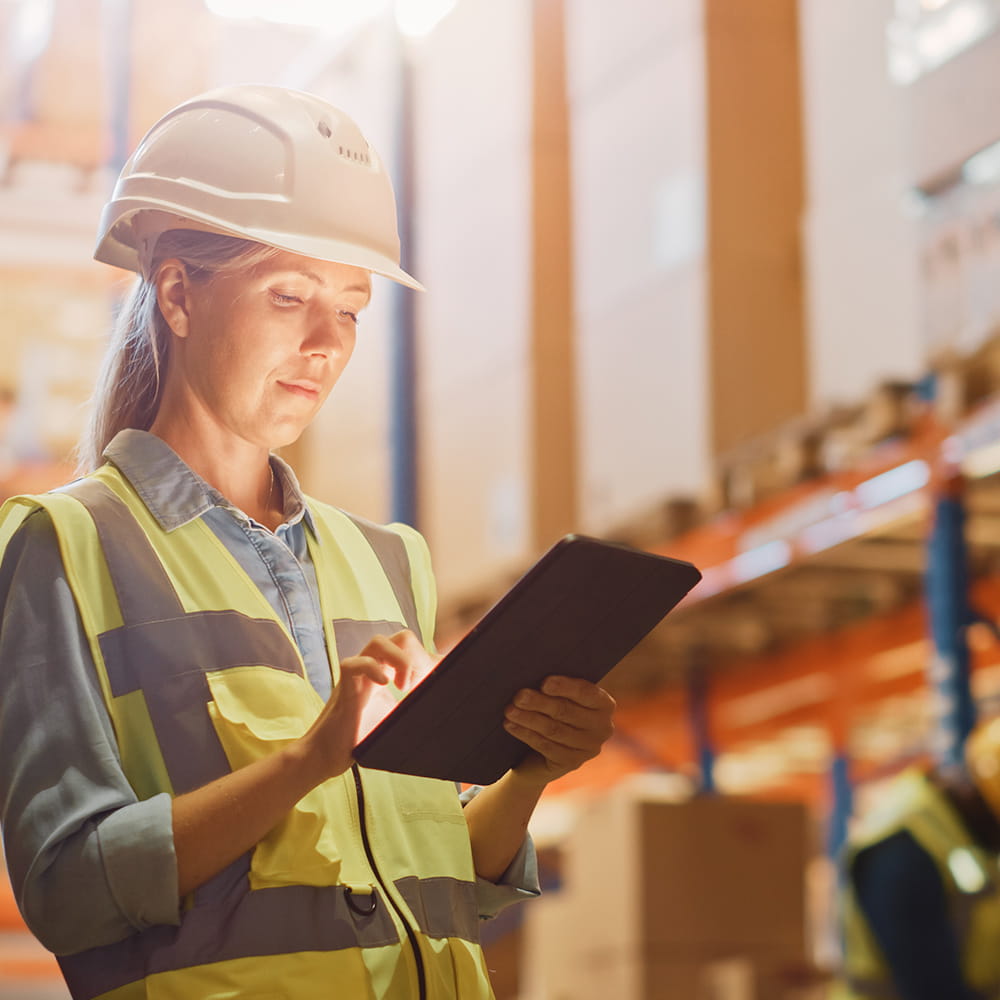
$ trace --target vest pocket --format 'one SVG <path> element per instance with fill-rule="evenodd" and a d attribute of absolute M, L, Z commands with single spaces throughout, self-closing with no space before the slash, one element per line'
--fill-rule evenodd
<path fill-rule="evenodd" d="M 231 768 L 236 770 L 280 750 L 305 734 L 322 709 L 324 703 L 303 677 L 268 667 L 250 666 L 206 673 L 212 700 L 206 706 Z M 323 886 L 338 884 L 342 860 L 333 834 L 337 826 L 332 781 L 326 781 L 305 795 L 274 830 L 258 843 L 251 858 L 250 883 L 252 889 L 292 884 Z"/>
<path fill-rule="evenodd" d="M 426 942 L 434 957 L 434 961 L 427 963 L 426 971 L 429 996 L 459 1000 L 496 1000 L 491 985 L 484 954 L 478 946 L 466 941 L 454 939 L 430 939 Z"/>
<path fill-rule="evenodd" d="M 473 883 L 475 879 L 468 828 L 455 784 L 446 781 L 361 769 L 372 798 L 391 804 L 380 816 L 381 823 L 369 826 L 369 834 L 377 851 L 383 851 L 397 860 L 395 870 L 422 878 L 445 876 L 457 878 Z"/>

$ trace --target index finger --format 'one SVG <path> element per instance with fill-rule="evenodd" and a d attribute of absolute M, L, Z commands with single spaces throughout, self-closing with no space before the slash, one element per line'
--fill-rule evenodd
<path fill-rule="evenodd" d="M 365 646 L 359 655 L 373 658 L 391 669 L 394 674 L 394 679 L 397 687 L 404 689 L 408 685 L 414 670 L 414 658 L 412 653 L 401 647 L 398 643 L 393 641 L 394 637 L 382 635 L 375 635 Z"/>
<path fill-rule="evenodd" d="M 574 678 L 558 675 L 553 675 L 546 678 L 543 682 L 540 689 L 543 694 L 554 697 L 561 697 L 575 702 L 583 707 L 595 710 L 615 707 L 615 701 L 607 691 L 592 682 L 579 678 Z"/>
<path fill-rule="evenodd" d="M 417 634 L 407 628 L 389 637 L 390 641 L 405 653 L 408 658 L 410 667 L 407 679 L 407 686 L 417 684 L 434 669 L 438 661 L 423 644 Z"/>

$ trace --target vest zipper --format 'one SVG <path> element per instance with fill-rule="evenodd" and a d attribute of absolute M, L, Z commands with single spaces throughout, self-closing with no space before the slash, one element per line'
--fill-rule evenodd
<path fill-rule="evenodd" d="M 358 764 L 353 764 L 352 768 L 358 804 L 362 842 L 369 864 L 386 897 L 396 912 L 402 922 L 414 954 L 418 978 L 419 1000 L 426 1000 L 426 979 L 422 956 L 416 935 L 402 909 L 389 890 L 377 866 L 368 836 L 364 792 Z"/>

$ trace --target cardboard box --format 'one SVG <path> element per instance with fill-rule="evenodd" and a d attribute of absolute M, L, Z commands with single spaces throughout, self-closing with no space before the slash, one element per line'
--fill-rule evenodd
<path fill-rule="evenodd" d="M 576 966 L 578 956 L 575 930 L 580 922 L 570 893 L 558 890 L 544 893 L 540 899 L 524 904 L 523 916 L 521 965 L 519 981 L 520 987 L 519 1000 L 578 1000 Z"/>
<path fill-rule="evenodd" d="M 805 877 L 809 844 L 807 811 L 803 805 L 710 797 L 681 802 L 659 799 L 642 785 L 624 785 L 591 804 L 562 844 L 562 888 L 525 907 L 522 1000 L 735 1000 L 793 1000 L 807 970 Z"/>
<path fill-rule="evenodd" d="M 532 116 L 532 6 L 525 0 L 501 4 L 474 0 L 460 5 L 413 52 L 414 213 L 420 223 L 413 232 L 413 267 L 428 291 L 412 301 L 417 313 L 417 410 L 420 526 L 431 545 L 442 608 L 488 589 L 495 595 L 508 575 L 518 575 L 531 561 L 531 438 Z"/>
<path fill-rule="evenodd" d="M 580 530 L 601 535 L 673 494 L 701 494 L 711 474 L 710 429 L 705 198 L 704 43 L 699 4 L 632 0 L 618 8 L 588 0 L 565 4 L 570 56 L 575 344 L 578 409 L 579 500 Z"/>
<path fill-rule="evenodd" d="M 826 1000 L 830 976 L 810 964 L 791 961 L 755 961 L 744 956 L 713 962 L 703 968 L 702 987 L 704 1000 Z"/>
<path fill-rule="evenodd" d="M 591 961 L 584 960 L 580 967 L 581 976 L 573 1000 L 597 1000 L 607 998 L 618 1000 L 701 1000 L 705 997 L 705 966 L 692 962 L 678 962 L 604 956 Z"/>
<path fill-rule="evenodd" d="M 735 957 L 713 961 L 613 954 L 582 954 L 570 965 L 561 964 L 559 974 L 547 977 L 541 991 L 520 994 L 524 1000 L 683 1000 L 805 1000 L 823 995 L 814 987 L 803 987 L 801 973 L 793 961 L 758 961 L 745 957 Z M 535 986 L 543 985 L 536 979 Z"/>
<path fill-rule="evenodd" d="M 595 924 L 599 931 L 590 944 L 619 953 L 655 947 L 661 957 L 687 958 L 756 954 L 800 957 L 806 953 L 805 872 L 808 854 L 808 818 L 803 804 L 762 802 L 710 796 L 680 803 L 644 800 L 624 788 L 591 805 L 565 843 L 565 880 L 580 912 L 590 921 L 580 929 L 584 937 Z"/>

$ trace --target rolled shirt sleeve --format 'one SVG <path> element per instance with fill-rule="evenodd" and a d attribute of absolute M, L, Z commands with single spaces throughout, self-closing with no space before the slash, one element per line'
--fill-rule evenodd
<path fill-rule="evenodd" d="M 122 770 L 111 723 L 103 702 L 89 646 L 64 570 L 55 533 L 47 512 L 33 513 L 8 543 L 0 569 L 0 812 L 8 871 L 18 904 L 28 926 L 44 945 L 58 954 L 68 954 L 120 940 L 151 925 L 180 923 L 170 796 L 163 794 L 139 802 Z"/>
<path fill-rule="evenodd" d="M 476 876 L 476 894 L 480 919 L 491 919 L 512 904 L 540 896 L 541 892 L 538 874 L 536 853 L 531 837 L 527 834 L 518 852 L 497 883 Z M 472 786 L 468 789 L 460 790 L 459 797 L 463 807 L 481 791 L 481 786 Z"/>

